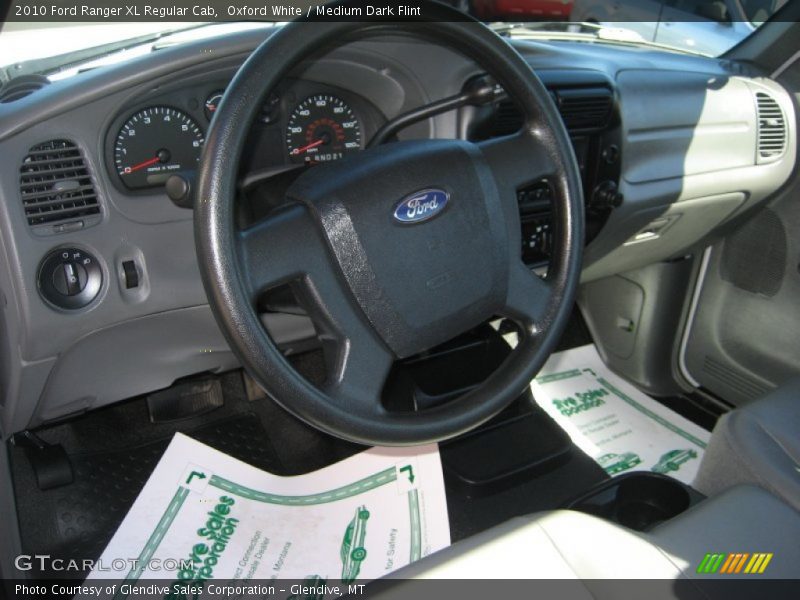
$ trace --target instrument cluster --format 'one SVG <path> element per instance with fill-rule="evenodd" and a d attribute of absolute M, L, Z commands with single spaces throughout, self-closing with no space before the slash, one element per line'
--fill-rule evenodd
<path fill-rule="evenodd" d="M 288 81 L 265 99 L 253 125 L 242 161 L 242 171 L 247 172 L 283 164 L 311 164 L 339 160 L 364 148 L 369 138 L 386 119 L 366 98 L 347 90 L 301 80 Z M 106 137 L 106 162 L 116 187 L 127 194 L 153 194 L 163 187 L 172 174 L 179 175 L 188 180 L 194 180 L 209 126 L 219 106 L 224 102 L 225 86 L 204 84 L 166 93 L 140 102 L 121 112 L 111 124 Z"/>

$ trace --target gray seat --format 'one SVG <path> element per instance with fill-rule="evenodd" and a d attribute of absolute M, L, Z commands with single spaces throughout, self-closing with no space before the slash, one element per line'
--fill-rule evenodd
<path fill-rule="evenodd" d="M 750 483 L 764 487 L 800 511 L 800 379 L 794 379 L 763 398 L 757 401 L 724 415 L 717 423 L 693 486 L 707 495 L 713 495 L 739 484 Z"/>
<path fill-rule="evenodd" d="M 753 486 L 740 486 L 703 502 L 648 533 L 638 533 L 596 517 L 572 511 L 560 510 L 518 518 L 454 545 L 392 574 L 393 585 L 382 585 L 381 599 L 414 597 L 414 579 L 576 579 L 575 588 L 570 590 L 569 597 L 614 598 L 634 579 L 660 580 L 647 587 L 653 598 L 709 598 L 709 585 L 719 581 L 719 575 L 696 573 L 706 553 L 771 552 L 773 556 L 761 578 L 780 579 L 798 579 L 800 575 L 800 514 L 763 489 Z M 611 579 L 628 580 L 615 586 Z"/>

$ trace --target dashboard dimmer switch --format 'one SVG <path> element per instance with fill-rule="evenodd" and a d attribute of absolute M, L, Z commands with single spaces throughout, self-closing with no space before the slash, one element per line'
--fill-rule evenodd
<path fill-rule="evenodd" d="M 135 262 L 132 260 L 127 260 L 122 262 L 122 266 L 125 283 L 125 288 L 128 289 L 137 288 L 139 285 L 139 277 Z"/>

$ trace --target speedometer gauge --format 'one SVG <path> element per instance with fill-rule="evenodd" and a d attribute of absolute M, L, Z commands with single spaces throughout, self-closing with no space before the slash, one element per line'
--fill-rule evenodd
<path fill-rule="evenodd" d="M 133 115 L 124 123 L 117 136 L 114 147 L 114 164 L 118 174 L 125 186 L 130 189 L 146 188 L 161 185 L 174 173 L 197 168 L 204 140 L 203 132 L 195 121 L 182 111 L 167 106 L 157 106 L 143 109 Z"/>
<path fill-rule="evenodd" d="M 305 99 L 292 111 L 287 128 L 286 141 L 290 158 L 295 162 L 326 162 L 343 158 L 347 153 L 359 150 L 361 146 L 361 130 L 360 125 L 351 108 L 341 99 L 331 95 L 319 94 Z"/>

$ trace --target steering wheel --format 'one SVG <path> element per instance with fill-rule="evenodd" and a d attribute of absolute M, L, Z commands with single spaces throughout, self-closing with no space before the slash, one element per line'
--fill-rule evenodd
<path fill-rule="evenodd" d="M 237 72 L 211 124 L 200 165 L 194 218 L 198 260 L 212 312 L 230 345 L 252 377 L 276 402 L 304 421 L 334 436 L 368 445 L 409 445 L 445 440 L 478 426 L 508 406 L 528 385 L 553 350 L 570 315 L 580 274 L 584 221 L 579 171 L 566 130 L 543 84 L 521 56 L 490 29 L 444 7 L 427 7 L 425 22 L 291 22 L 259 46 Z M 499 82 L 523 112 L 524 125 L 519 133 L 476 144 L 460 140 L 425 140 L 390 143 L 305 170 L 288 188 L 285 206 L 243 230 L 236 226 L 235 201 L 240 160 L 248 131 L 267 93 L 305 59 L 340 43 L 367 36 L 399 34 L 413 36 L 450 47 L 475 61 Z M 381 403 L 381 392 L 393 362 L 439 345 L 498 315 L 514 320 L 521 330 L 519 343 L 503 364 L 478 388 L 447 404 L 419 411 L 392 412 Z M 289 282 L 311 315 L 325 351 L 328 373 L 326 382 L 316 387 L 293 369 L 261 324 L 255 304 L 264 291 Z M 541 279 L 522 263 L 517 190 L 546 176 L 553 188 L 555 241 L 547 276 Z"/>

